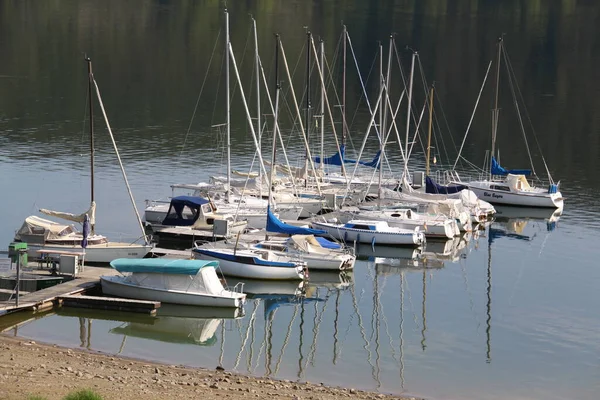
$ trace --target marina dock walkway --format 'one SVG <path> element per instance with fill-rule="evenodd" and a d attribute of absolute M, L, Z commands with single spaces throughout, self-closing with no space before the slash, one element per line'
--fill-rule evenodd
<path fill-rule="evenodd" d="M 74 295 L 84 293 L 98 285 L 100 276 L 105 275 L 116 275 L 117 271 L 109 267 L 98 267 L 86 265 L 76 278 L 54 286 L 20 296 L 19 301 L 19 306 L 16 306 L 14 299 L 9 302 L 4 302 L 0 303 L 0 315 L 6 313 L 25 310 L 39 311 L 52 307 L 57 297 L 62 296 Z M 32 268 L 25 271 L 29 274 L 35 274 L 45 276 L 51 276 L 47 269 Z M 30 263 L 31 267 L 35 263 Z"/>

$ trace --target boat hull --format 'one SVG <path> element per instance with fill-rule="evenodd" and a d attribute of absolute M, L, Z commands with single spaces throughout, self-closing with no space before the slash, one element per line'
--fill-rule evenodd
<path fill-rule="evenodd" d="M 353 242 L 386 245 L 408 245 L 415 246 L 424 243 L 424 235 L 420 232 L 401 233 L 397 232 L 379 232 L 360 229 L 348 228 L 341 226 L 336 226 L 324 223 L 313 222 L 312 224 L 315 229 L 320 229 L 324 230 L 333 237 L 339 240 L 343 240 L 347 242 Z"/>
<path fill-rule="evenodd" d="M 106 244 L 88 245 L 84 250 L 81 246 L 69 245 L 60 245 L 48 244 L 44 245 L 36 244 L 28 244 L 28 257 L 35 260 L 41 258 L 40 250 L 64 252 L 76 252 L 80 253 L 85 251 L 85 257 L 83 261 L 86 263 L 109 263 L 115 259 L 120 258 L 142 258 L 151 250 L 153 246 L 149 245 L 110 242 Z"/>
<path fill-rule="evenodd" d="M 550 194 L 541 192 L 519 192 L 517 193 L 491 189 L 484 183 L 480 184 L 476 183 L 469 183 L 468 186 L 478 197 L 490 203 L 530 207 L 555 208 L 563 208 L 563 201 L 562 194 L 558 192 Z"/>
<path fill-rule="evenodd" d="M 206 254 L 202 253 L 203 250 L 193 249 L 194 258 L 204 260 L 218 260 L 220 269 L 224 275 L 253 279 L 266 280 L 302 280 L 305 276 L 304 267 L 300 266 L 292 267 L 283 267 L 271 266 L 253 265 L 230 260 L 226 258 L 221 258 L 213 252 Z"/>
<path fill-rule="evenodd" d="M 236 296 L 219 296 L 207 294 L 183 292 L 181 291 L 171 291 L 154 288 L 144 287 L 124 282 L 124 276 L 101 276 L 101 282 L 102 290 L 104 294 L 120 297 L 144 300 L 160 301 L 166 303 L 187 305 L 213 307 L 229 307 L 234 308 L 243 306 L 245 299 L 245 294 L 239 294 Z"/>

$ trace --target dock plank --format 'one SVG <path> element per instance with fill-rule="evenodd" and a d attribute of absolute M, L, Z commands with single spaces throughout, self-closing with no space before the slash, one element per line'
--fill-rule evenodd
<path fill-rule="evenodd" d="M 138 312 L 152 315 L 156 314 L 157 310 L 161 305 L 161 303 L 157 301 L 152 301 L 120 298 L 96 296 L 74 295 L 57 296 L 57 301 L 64 307 L 70 307 L 96 309 L 122 311 Z"/>

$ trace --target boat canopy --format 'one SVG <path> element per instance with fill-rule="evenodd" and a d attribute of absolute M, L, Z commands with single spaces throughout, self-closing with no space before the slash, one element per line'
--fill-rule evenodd
<path fill-rule="evenodd" d="M 345 145 L 342 145 L 337 153 L 329 157 L 323 159 L 323 164 L 327 165 L 331 165 L 342 166 L 342 161 L 345 163 L 351 163 L 356 164 L 358 160 L 354 160 L 345 158 Z M 379 167 L 381 151 L 378 151 L 373 160 L 369 161 L 358 161 L 358 164 L 374 168 L 378 168 Z M 318 164 L 322 163 L 321 162 L 321 157 L 317 156 L 313 157 L 313 161 Z"/>
<path fill-rule="evenodd" d="M 506 177 L 506 182 L 509 186 L 511 188 L 515 190 L 530 190 L 531 188 L 525 176 L 524 175 L 516 174 L 508 174 L 507 179 Z"/>
<path fill-rule="evenodd" d="M 120 258 L 110 262 L 111 267 L 122 273 L 130 272 L 133 273 L 152 273 L 167 274 L 190 275 L 196 275 L 203 267 L 213 267 L 218 268 L 219 262 L 215 260 L 211 261 L 197 260 L 168 259 L 160 258 L 134 259 Z"/>
<path fill-rule="evenodd" d="M 22 226 L 17 232 L 15 236 L 15 240 L 22 240 L 32 235 L 37 237 L 40 236 L 45 240 L 58 239 L 77 232 L 72 225 L 61 224 L 35 216 L 28 216 L 25 220 Z"/>
<path fill-rule="evenodd" d="M 465 185 L 441 185 L 437 183 L 430 177 L 426 175 L 426 193 L 437 194 L 450 194 L 457 193 L 463 190 L 469 188 Z"/>
<path fill-rule="evenodd" d="M 327 233 L 323 230 L 321 230 L 301 227 L 287 224 L 278 219 L 271 211 L 269 206 L 267 209 L 267 221 L 266 228 L 267 232 L 276 233 L 281 233 L 291 235 L 315 235 Z"/>
<path fill-rule="evenodd" d="M 509 174 L 523 175 L 527 176 L 531 175 L 531 170 L 526 169 L 522 169 L 508 170 L 501 166 L 496 159 L 492 155 L 491 164 L 491 174 L 494 175 L 500 175 L 505 176 Z"/>
<path fill-rule="evenodd" d="M 329 240 L 323 237 L 318 237 L 318 235 L 315 239 L 320 245 L 321 247 L 329 249 L 340 249 L 341 245 L 332 241 Z"/>
<path fill-rule="evenodd" d="M 182 226 L 192 226 L 196 222 L 200 215 L 200 207 L 205 204 L 209 203 L 209 200 L 201 197 L 193 196 L 178 196 L 171 199 L 169 210 L 162 223 L 163 225 Z"/>

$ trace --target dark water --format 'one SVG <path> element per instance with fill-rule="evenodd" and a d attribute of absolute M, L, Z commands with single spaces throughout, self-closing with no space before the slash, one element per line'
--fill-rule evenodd
<path fill-rule="evenodd" d="M 409 261 L 410 254 L 377 254 L 387 260 L 362 257 L 349 281 L 332 275 L 310 285 L 307 302 L 268 298 L 250 301 L 243 316 L 185 314 L 179 309 L 154 321 L 136 320 L 140 316 L 57 313 L 18 327 L 17 334 L 34 339 L 175 363 L 211 367 L 218 364 L 243 372 L 443 399 L 478 398 L 596 399 L 600 349 L 597 343 L 600 271 L 597 267 L 600 183 L 598 179 L 600 80 L 598 19 L 600 7 L 591 1 L 514 1 L 385 1 L 289 1 L 233 2 L 229 4 L 232 41 L 247 96 L 254 96 L 250 13 L 257 19 L 261 58 L 271 83 L 273 78 L 273 33 L 281 33 L 298 98 L 303 95 L 305 25 L 324 43 L 338 95 L 341 87 L 340 37 L 342 20 L 346 23 L 371 101 L 377 95 L 376 71 L 377 41 L 381 39 L 387 57 L 388 36 L 392 31 L 405 74 L 411 63 L 407 45 L 418 51 L 426 82 L 436 81 L 436 154 L 440 164 L 452 163 L 468 122 L 498 35 L 505 32 L 505 43 L 539 143 L 529 136 L 537 172 L 545 171 L 539 155 L 543 154 L 566 199 L 565 212 L 555 224 L 508 209 L 494 225 L 460 245 L 455 257 L 442 257 L 443 245 L 430 242 L 420 262 Z M 87 75 L 83 55 L 88 53 L 139 209 L 144 199 L 170 195 L 169 183 L 199 181 L 224 170 L 223 134 L 211 126 L 225 122 L 223 68 L 223 18 L 220 1 L 51 1 L 0 1 L 0 217 L 0 244 L 6 247 L 26 216 L 36 213 L 39 207 L 78 212 L 89 205 L 89 165 L 86 103 Z M 97 230 L 115 239 L 140 237 L 105 126 L 96 107 L 96 172 Z M 498 143 L 504 164 L 528 167 L 527 154 L 510 101 L 510 93 L 505 87 L 500 95 L 502 112 Z M 351 149 L 359 147 L 369 118 L 354 65 L 349 60 L 347 94 Z M 463 154 L 479 166 L 489 145 L 491 89 L 485 88 Z M 238 89 L 236 85 L 232 106 L 232 150 L 234 167 L 247 170 L 254 153 Z M 282 124 L 293 163 L 301 161 L 300 141 L 288 92 Z M 420 112 L 424 91 L 420 76 L 416 79 L 414 103 Z M 394 61 L 393 89 L 399 96 L 402 77 Z M 399 159 L 396 143 L 388 154 L 395 166 Z M 406 117 L 403 110 L 397 121 L 403 138 Z M 378 145 L 372 137 L 366 149 L 370 156 Z M 317 100 L 318 90 L 314 74 L 311 95 Z M 417 144 L 415 165 L 423 163 Z M 331 105 L 339 104 L 330 85 Z M 293 286 L 278 289 L 293 294 Z M 334 152 L 330 138 L 326 152 Z"/>

